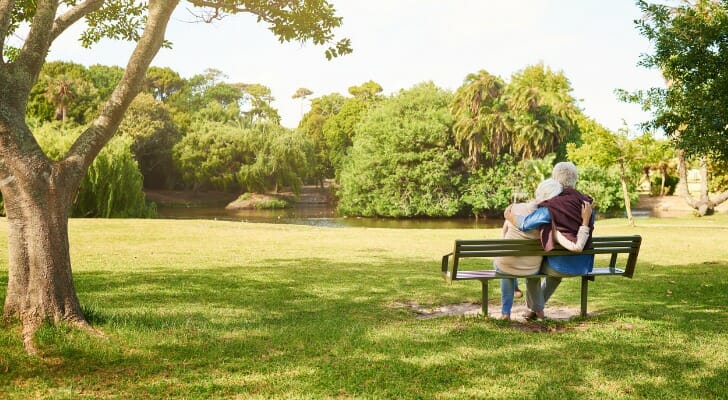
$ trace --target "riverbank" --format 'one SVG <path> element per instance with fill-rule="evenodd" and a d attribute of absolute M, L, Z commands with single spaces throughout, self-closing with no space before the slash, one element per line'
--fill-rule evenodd
<path fill-rule="evenodd" d="M 193 192 L 189 191 L 155 190 L 145 190 L 147 199 L 153 201 L 162 207 L 180 207 L 184 208 L 199 207 L 219 207 L 231 210 L 252 210 L 257 209 L 256 204 L 282 199 L 290 201 L 294 208 L 319 207 L 329 206 L 333 208 L 336 202 L 329 187 L 304 186 L 298 198 L 291 192 L 281 192 L 277 194 L 251 194 L 245 198 L 240 198 L 239 195 L 218 191 Z M 659 196 L 640 195 L 638 202 L 633 208 L 636 212 L 656 216 L 674 216 L 691 215 L 694 211 L 680 196 Z M 717 212 L 728 213 L 728 201 L 715 208 Z"/>
<path fill-rule="evenodd" d="M 245 196 L 219 191 L 207 191 L 201 192 L 166 190 L 145 190 L 146 199 L 154 202 L 163 207 L 213 207 L 220 206 L 229 210 L 258 209 L 256 205 L 278 200 L 284 200 L 296 207 L 304 207 L 334 205 L 334 199 L 329 187 L 303 186 L 298 197 L 292 191 L 284 191 L 277 193 L 251 193 Z"/>

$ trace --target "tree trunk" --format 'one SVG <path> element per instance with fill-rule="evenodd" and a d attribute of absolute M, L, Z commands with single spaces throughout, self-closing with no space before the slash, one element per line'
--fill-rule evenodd
<path fill-rule="evenodd" d="M 631 209 L 631 200 L 630 200 L 628 188 L 626 180 L 625 167 L 623 162 L 620 162 L 620 178 L 621 184 L 625 205 L 626 212 L 629 226 L 634 226 L 634 220 Z"/>
<path fill-rule="evenodd" d="M 652 194 L 653 190 L 652 185 L 650 173 L 651 168 L 648 164 L 647 166 L 643 167 L 643 171 L 645 179 L 646 179 L 649 193 Z"/>
<path fill-rule="evenodd" d="M 696 215 L 701 216 L 712 214 L 714 210 L 715 204 L 709 200 L 707 186 L 708 188 L 707 173 L 707 159 L 704 157 L 701 158 L 701 200 L 696 200 L 689 192 L 687 176 L 687 167 L 684 155 L 684 150 L 678 149 L 677 153 L 678 157 L 678 164 L 679 180 L 677 188 L 678 195 L 684 199 L 695 211 Z"/>
<path fill-rule="evenodd" d="M 710 201 L 709 196 L 709 190 L 708 165 L 707 158 L 704 154 L 700 159 L 700 166 L 701 188 L 698 212 L 700 216 L 713 214 L 715 205 Z"/>
<path fill-rule="evenodd" d="M 95 332 L 85 320 L 74 287 L 71 269 L 68 234 L 68 217 L 72 195 L 68 188 L 76 186 L 66 184 L 57 167 L 53 166 L 50 174 L 39 173 L 22 183 L 22 178 L 3 189 L 8 225 L 8 249 L 9 261 L 8 284 L 3 314 L 5 318 L 19 318 L 23 327 L 23 343 L 29 353 L 35 354 L 36 350 L 33 341 L 33 335 L 45 321 L 56 323 L 62 321 Z"/>

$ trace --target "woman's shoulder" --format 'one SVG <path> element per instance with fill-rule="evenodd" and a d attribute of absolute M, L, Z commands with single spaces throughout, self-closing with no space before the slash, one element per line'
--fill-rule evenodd
<path fill-rule="evenodd" d="M 537 206 L 536 204 L 532 202 L 527 202 L 529 203 L 514 203 L 511 208 L 511 212 L 514 214 L 521 215 L 525 216 L 536 210 Z"/>

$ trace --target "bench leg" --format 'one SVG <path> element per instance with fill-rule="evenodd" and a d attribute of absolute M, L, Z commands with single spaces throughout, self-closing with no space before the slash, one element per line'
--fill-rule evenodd
<path fill-rule="evenodd" d="M 584 318 L 587 316 L 587 303 L 588 283 L 589 279 L 585 276 L 582 276 L 581 289 L 581 317 Z"/>
<path fill-rule="evenodd" d="M 482 312 L 484 316 L 484 317 L 488 317 L 488 280 L 481 280 L 482 288 Z"/>

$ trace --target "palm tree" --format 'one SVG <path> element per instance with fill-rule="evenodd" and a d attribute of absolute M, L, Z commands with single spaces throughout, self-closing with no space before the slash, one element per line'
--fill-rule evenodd
<path fill-rule="evenodd" d="M 510 111 L 509 124 L 513 132 L 513 152 L 520 154 L 522 159 L 533 158 L 541 158 L 550 153 L 557 152 L 559 148 L 574 131 L 575 124 L 574 119 L 576 112 L 575 101 L 569 93 L 571 89 L 568 81 L 562 73 L 555 73 L 541 63 L 526 68 L 518 73 L 514 74 L 504 97 Z"/>
<path fill-rule="evenodd" d="M 56 120 L 61 120 L 65 123 L 68 112 L 68 105 L 74 100 L 75 96 L 73 87 L 75 82 L 64 75 L 62 75 L 57 78 L 50 80 L 45 95 L 48 100 L 55 106 L 55 116 Z"/>
<path fill-rule="evenodd" d="M 477 73 L 467 75 L 463 85 L 455 93 L 451 107 L 451 111 L 455 119 L 453 127 L 455 138 L 460 147 L 467 152 L 467 163 L 471 170 L 475 169 L 481 164 L 483 149 L 487 148 L 493 158 L 509 146 L 509 132 L 506 122 L 506 111 L 502 98 L 506 85 L 501 79 L 482 70 Z"/>

